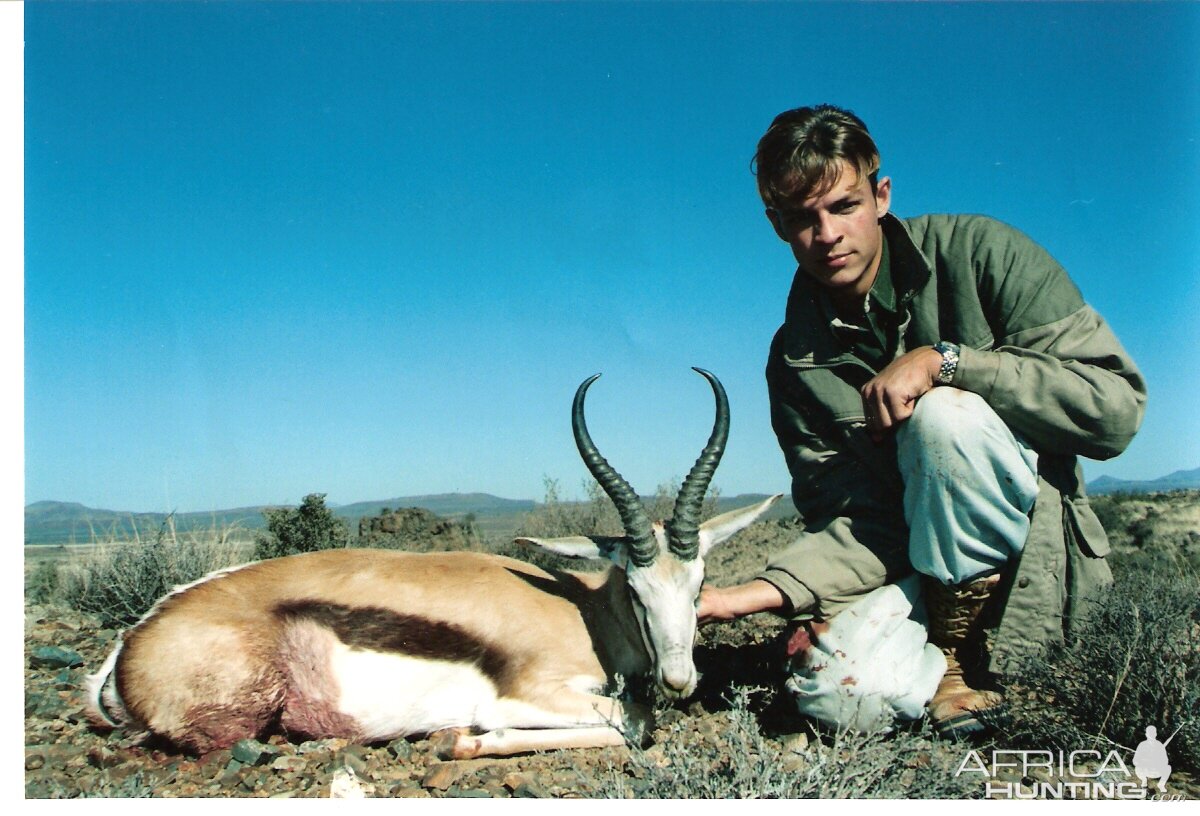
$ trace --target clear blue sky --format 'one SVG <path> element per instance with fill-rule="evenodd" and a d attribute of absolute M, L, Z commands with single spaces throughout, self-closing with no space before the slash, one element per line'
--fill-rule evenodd
<path fill-rule="evenodd" d="M 589 423 L 603 453 L 644 493 L 688 470 L 711 429 L 712 397 L 692 364 L 715 371 L 730 393 L 734 426 L 716 484 L 724 494 L 787 490 L 788 477 L 769 426 L 763 366 L 795 266 L 764 220 L 748 164 L 758 137 L 780 110 L 829 100 L 860 113 L 880 144 L 897 214 L 980 211 L 1021 227 L 1060 259 L 1143 368 L 1152 391 L 1144 428 L 1127 453 L 1108 463 L 1087 463 L 1087 474 L 1147 479 L 1200 465 L 1200 247 L 1194 190 L 1200 171 L 1200 4 L 401 4 L 33 3 L 25 7 L 25 501 L 55 499 L 120 510 L 199 510 L 295 501 L 316 490 L 338 503 L 423 493 L 483 491 L 514 498 L 541 498 L 544 475 L 577 494 L 585 475 L 569 435 L 569 401 L 582 378 L 605 372 L 590 392 Z"/>

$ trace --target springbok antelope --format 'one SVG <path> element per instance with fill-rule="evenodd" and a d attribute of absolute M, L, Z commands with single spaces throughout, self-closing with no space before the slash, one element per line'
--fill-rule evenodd
<path fill-rule="evenodd" d="M 445 756 L 504 755 L 535 750 L 620 744 L 634 720 L 630 708 L 603 694 L 616 680 L 650 674 L 668 697 L 687 697 L 699 681 L 692 655 L 697 623 L 695 609 L 704 574 L 704 554 L 768 511 L 780 496 L 697 524 L 701 503 L 724 449 L 729 429 L 728 400 L 716 376 L 696 368 L 708 380 L 717 399 L 716 421 L 709 441 L 679 490 L 671 521 L 651 523 L 636 493 L 597 451 L 584 424 L 584 396 L 598 374 L 580 384 L 571 410 L 574 435 L 583 461 L 619 510 L 626 536 L 608 538 L 516 539 L 569 557 L 610 559 L 607 571 L 580 573 L 547 569 L 497 555 L 461 552 L 417 554 L 385 550 L 331 550 L 260 561 L 217 572 L 163 597 L 123 638 L 98 673 L 89 677 L 90 714 L 97 725 L 161 736 L 199 755 L 273 729 L 308 738 L 338 737 L 367 742 L 431 733 Z"/>

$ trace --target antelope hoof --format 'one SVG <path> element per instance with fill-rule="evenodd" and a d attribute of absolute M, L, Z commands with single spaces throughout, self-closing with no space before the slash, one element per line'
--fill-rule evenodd
<path fill-rule="evenodd" d="M 436 754 L 441 759 L 465 759 L 472 758 L 478 754 L 482 744 L 479 738 L 471 736 L 469 728 L 463 727 L 442 729 L 429 736 Z"/>

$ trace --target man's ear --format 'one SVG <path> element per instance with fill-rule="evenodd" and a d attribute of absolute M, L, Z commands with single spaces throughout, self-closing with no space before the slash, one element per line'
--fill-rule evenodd
<path fill-rule="evenodd" d="M 778 211 L 773 208 L 766 208 L 765 213 L 767 218 L 771 224 L 777 236 L 783 241 L 790 243 L 783 229 L 781 217 Z"/>
<path fill-rule="evenodd" d="M 884 177 L 877 182 L 875 193 L 875 199 L 877 210 L 877 216 L 882 219 L 890 210 L 891 190 L 891 181 L 890 177 Z"/>

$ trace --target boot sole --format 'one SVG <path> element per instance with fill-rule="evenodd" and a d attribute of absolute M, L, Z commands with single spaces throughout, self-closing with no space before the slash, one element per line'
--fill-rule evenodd
<path fill-rule="evenodd" d="M 942 721 L 933 723 L 934 731 L 941 737 L 957 740 L 967 737 L 993 731 L 1006 715 L 1006 706 L 1002 704 L 990 708 L 961 714 Z"/>

